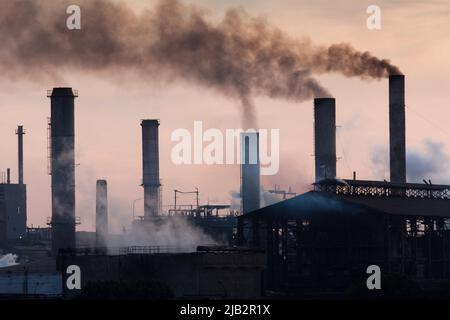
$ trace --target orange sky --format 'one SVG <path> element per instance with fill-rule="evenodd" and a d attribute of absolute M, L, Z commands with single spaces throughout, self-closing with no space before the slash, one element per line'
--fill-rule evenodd
<path fill-rule="evenodd" d="M 160 118 L 160 158 L 164 205 L 172 204 L 173 188 L 188 190 L 199 187 L 201 202 L 229 203 L 229 192 L 239 190 L 239 166 L 173 165 L 170 160 L 170 152 L 175 143 L 170 141 L 170 133 L 177 128 L 192 129 L 194 120 L 202 120 L 205 128 L 239 128 L 241 124 L 238 103 L 208 90 L 184 83 L 150 85 L 143 82 L 139 85 L 72 72 L 64 74 L 65 82 L 80 92 L 76 104 L 76 149 L 77 215 L 83 220 L 79 230 L 93 230 L 95 221 L 95 181 L 99 178 L 108 179 L 110 211 L 113 230 L 120 230 L 121 224 L 129 224 L 133 200 L 142 197 L 141 178 L 140 118 Z M 348 42 L 360 50 L 368 50 L 380 57 L 387 58 L 400 67 L 406 77 L 407 150 L 421 150 L 424 138 L 444 143 L 448 151 L 450 131 L 447 125 L 450 114 L 450 65 L 448 58 L 450 43 L 450 3 L 443 1 L 378 1 L 382 11 L 382 30 L 372 32 L 366 28 L 366 9 L 373 1 L 321 1 L 277 0 L 265 1 L 243 0 L 222 1 L 202 0 L 189 2 L 208 8 L 213 18 L 220 18 L 228 7 L 243 6 L 251 15 L 262 15 L 293 37 L 309 37 L 317 44 Z M 51 111 L 45 90 L 61 84 L 51 82 L 33 83 L 18 80 L 14 82 L 0 78 L 0 167 L 3 172 L 10 166 L 13 171 L 13 180 L 17 179 L 17 149 L 15 131 L 17 124 L 23 124 L 27 132 L 25 139 L 25 180 L 28 186 L 28 224 L 44 225 L 46 216 L 50 216 L 50 178 L 47 174 L 46 118 Z M 360 179 L 388 179 L 388 171 L 380 172 L 375 170 L 371 160 L 373 149 L 378 146 L 388 151 L 388 101 L 386 80 L 365 82 L 336 75 L 318 77 L 337 99 L 337 131 L 338 177 L 347 178 L 356 170 Z M 313 126 L 312 101 L 297 104 L 257 97 L 258 122 L 261 128 L 280 128 L 280 174 L 262 179 L 263 187 L 270 188 L 276 183 L 286 188 L 291 185 L 296 192 L 304 191 L 313 180 Z M 138 10 L 152 5 L 150 1 L 129 1 Z M 138 203 L 137 214 L 142 214 L 142 202 Z"/>

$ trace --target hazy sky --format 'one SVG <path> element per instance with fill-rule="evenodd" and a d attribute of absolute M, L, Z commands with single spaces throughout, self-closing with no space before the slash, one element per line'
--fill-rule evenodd
<path fill-rule="evenodd" d="M 170 141 L 170 135 L 177 127 L 192 130 L 194 120 L 202 120 L 206 128 L 239 128 L 241 124 L 238 102 L 197 86 L 181 82 L 170 84 L 141 83 L 113 80 L 104 77 L 69 71 L 63 73 L 65 83 L 80 91 L 76 103 L 76 151 L 77 215 L 83 220 L 79 230 L 93 230 L 95 222 L 95 180 L 101 178 L 108 179 L 110 212 L 113 230 L 119 230 L 122 224 L 128 224 L 131 218 L 133 200 L 142 197 L 141 178 L 141 153 L 140 118 L 160 118 L 160 170 L 163 187 L 163 205 L 173 204 L 173 189 L 191 190 L 198 186 L 202 203 L 230 203 L 230 191 L 239 191 L 239 167 L 235 165 L 211 166 L 187 165 L 175 166 L 170 159 L 170 152 L 175 143 Z M 443 144 L 444 152 L 449 152 L 450 130 L 447 125 L 450 114 L 450 64 L 448 60 L 450 50 L 450 3 L 445 1 L 325 1 L 273 0 L 269 1 L 239 0 L 220 1 L 201 0 L 188 2 L 204 8 L 211 14 L 211 19 L 220 19 L 228 8 L 240 6 L 252 15 L 264 16 L 268 21 L 296 38 L 308 37 L 318 44 L 328 44 L 346 42 L 361 50 L 367 50 L 398 65 L 406 77 L 407 149 L 418 154 L 424 153 L 430 162 L 434 159 L 424 141 L 429 140 Z M 23 124 L 27 132 L 25 139 L 25 179 L 28 190 L 28 224 L 44 225 L 46 217 L 50 216 L 50 178 L 47 174 L 47 142 L 46 123 L 51 109 L 45 91 L 61 84 L 49 81 L 36 83 L 2 78 L 0 70 L 0 171 L 12 168 L 13 181 L 17 181 L 17 139 L 14 133 L 17 124 Z M 388 148 L 388 81 L 363 81 L 335 75 L 318 77 L 334 96 L 337 104 L 337 135 L 338 177 L 349 178 L 355 170 L 359 179 L 383 179 L 389 177 L 388 171 L 373 163 L 374 151 L 385 158 Z M 293 103 L 265 98 L 255 98 L 260 128 L 280 128 L 280 145 L 281 161 L 279 174 L 261 179 L 266 189 L 278 184 L 285 188 L 290 187 L 299 192 L 307 190 L 313 179 L 313 116 L 312 101 Z M 381 7 L 382 21 L 381 30 L 368 30 L 366 26 L 366 7 L 374 3 Z M 127 2 L 138 11 L 155 5 L 152 1 L 135 0 Z M 448 172 L 427 178 L 443 182 Z M 141 200 L 137 205 L 137 214 L 143 213 Z M 186 196 L 185 202 L 193 202 L 192 197 Z M 51 1 L 42 1 L 44 5 L 50 5 Z"/>

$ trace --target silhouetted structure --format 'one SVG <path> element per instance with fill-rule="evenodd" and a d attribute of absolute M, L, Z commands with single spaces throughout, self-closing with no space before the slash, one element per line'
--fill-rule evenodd
<path fill-rule="evenodd" d="M 241 188 L 242 210 L 245 213 L 258 209 L 260 206 L 260 172 L 259 149 L 259 133 L 255 132 L 248 132 L 246 133 L 242 133 L 240 137 L 241 153 Z"/>
<path fill-rule="evenodd" d="M 143 180 L 142 184 L 144 188 L 144 216 L 147 217 L 158 216 L 160 211 L 160 189 L 159 166 L 159 147 L 158 136 L 159 120 L 142 120 L 141 124 L 142 128 L 142 132 Z"/>
<path fill-rule="evenodd" d="M 75 156 L 74 149 L 75 145 L 74 134 L 75 123 L 74 118 L 74 100 L 79 94 L 71 88 L 55 88 L 47 93 L 51 100 L 51 164 L 52 198 L 52 216 L 49 222 L 52 227 L 52 250 L 55 254 L 61 248 L 74 248 L 76 244 L 75 235 L 75 227 L 76 223 L 75 212 Z"/>
<path fill-rule="evenodd" d="M 107 180 L 97 180 L 96 187 L 96 247 L 106 247 L 108 238 L 108 208 L 107 185 Z"/>
<path fill-rule="evenodd" d="M 314 138 L 315 160 L 315 182 L 319 181 L 323 179 L 336 177 L 336 126 L 335 103 L 335 98 L 318 98 L 314 100 Z"/>

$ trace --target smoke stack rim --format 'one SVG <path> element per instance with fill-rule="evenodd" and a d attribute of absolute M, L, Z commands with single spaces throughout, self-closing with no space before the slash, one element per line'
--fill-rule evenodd
<path fill-rule="evenodd" d="M 389 80 L 403 79 L 404 81 L 405 75 L 403 74 L 390 74 L 389 76 Z"/>
<path fill-rule="evenodd" d="M 103 179 L 100 179 L 96 181 L 97 185 L 107 185 L 107 180 Z"/>
<path fill-rule="evenodd" d="M 74 97 L 78 97 L 78 91 L 73 89 L 70 87 L 55 87 L 51 90 L 48 90 L 47 92 L 47 96 L 50 97 L 61 97 L 65 96 Z"/>
<path fill-rule="evenodd" d="M 314 98 L 314 103 L 315 105 L 320 103 L 324 103 L 324 104 L 326 103 L 328 106 L 328 103 L 325 102 L 329 102 L 331 102 L 329 103 L 334 102 L 335 104 L 336 99 L 333 97 L 321 97 L 317 98 Z"/>
<path fill-rule="evenodd" d="M 160 123 L 159 119 L 142 119 L 141 122 L 141 126 L 159 126 L 160 124 Z"/>

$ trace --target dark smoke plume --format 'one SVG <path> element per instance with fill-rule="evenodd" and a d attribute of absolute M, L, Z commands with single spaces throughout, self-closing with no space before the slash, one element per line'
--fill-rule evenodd
<path fill-rule="evenodd" d="M 379 59 L 366 52 L 359 52 L 347 44 L 335 44 L 328 47 L 314 45 L 308 40 L 294 40 L 262 19 L 248 16 L 243 10 L 233 9 L 228 11 L 221 22 L 212 23 L 200 9 L 182 4 L 175 0 L 161 1 L 154 9 L 136 13 L 124 3 L 107 0 L 83 0 L 75 1 L 81 8 L 81 30 L 67 30 L 66 25 L 66 9 L 74 1 L 58 0 L 54 1 L 34 0 L 1 0 L 0 23 L 0 73 L 12 79 L 27 77 L 33 80 L 39 80 L 46 75 L 59 80 L 63 73 L 72 69 L 95 73 L 105 72 L 116 75 L 125 70 L 134 72 L 145 80 L 182 80 L 215 89 L 228 96 L 240 99 L 246 124 L 253 125 L 254 117 L 252 97 L 259 95 L 295 101 L 302 101 L 316 97 L 331 96 L 312 75 L 331 72 L 364 79 L 379 79 L 400 71 L 386 60 Z"/>

